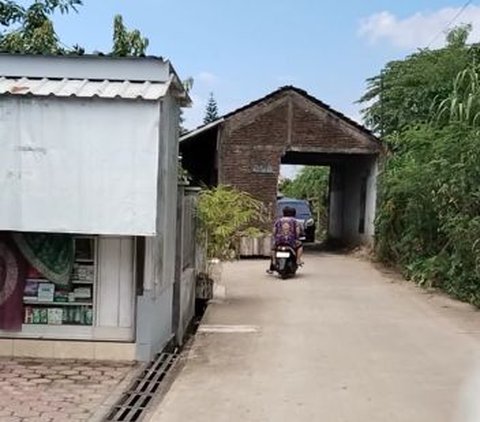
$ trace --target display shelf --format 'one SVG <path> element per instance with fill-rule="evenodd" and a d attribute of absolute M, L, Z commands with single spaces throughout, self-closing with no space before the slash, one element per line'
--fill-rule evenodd
<path fill-rule="evenodd" d="M 75 258 L 74 262 L 80 264 L 94 264 L 94 260 L 93 259 L 79 258 Z"/>
<path fill-rule="evenodd" d="M 72 284 L 77 285 L 93 285 L 94 283 L 95 282 L 91 281 L 75 280 L 72 280 Z"/>
<path fill-rule="evenodd" d="M 93 302 L 54 302 L 40 301 L 36 301 L 28 300 L 24 299 L 23 301 L 24 305 L 35 306 L 39 305 L 46 306 L 53 306 L 57 307 L 68 306 L 93 306 Z"/>

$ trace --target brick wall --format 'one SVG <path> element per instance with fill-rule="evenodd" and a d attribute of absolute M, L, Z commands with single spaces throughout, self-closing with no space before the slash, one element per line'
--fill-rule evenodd
<path fill-rule="evenodd" d="M 250 193 L 265 203 L 273 213 L 276 202 L 277 186 L 281 160 L 286 151 L 293 149 L 305 151 L 323 149 L 330 150 L 334 149 L 371 150 L 373 146 L 371 141 L 337 117 L 327 112 L 316 104 L 295 92 L 284 91 L 268 99 L 234 114 L 226 119 L 221 135 L 220 150 L 219 181 Z"/>

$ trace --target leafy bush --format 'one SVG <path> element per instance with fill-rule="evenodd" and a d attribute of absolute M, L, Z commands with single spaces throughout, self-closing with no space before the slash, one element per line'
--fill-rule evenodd
<path fill-rule="evenodd" d="M 385 113 L 385 132 L 390 135 L 385 139 L 390 147 L 390 153 L 385 162 L 379 180 L 379 206 L 376 229 L 376 252 L 381 259 L 400 266 L 409 278 L 424 286 L 440 287 L 453 296 L 480 306 L 480 84 L 480 69 L 478 65 L 479 45 L 466 46 L 465 41 L 469 28 L 456 28 L 450 35 L 448 47 L 435 51 L 423 50 L 393 65 L 387 66 L 384 81 L 388 82 L 382 101 L 381 91 L 374 92 L 371 87 L 364 100 L 376 98 L 366 114 L 376 128 L 381 127 L 382 113 Z M 377 78 L 375 88 L 381 89 Z M 439 67 L 441 61 L 445 66 Z"/>
<path fill-rule="evenodd" d="M 201 192 L 198 203 L 199 231 L 202 243 L 206 246 L 208 259 L 217 258 L 223 260 L 235 258 L 235 245 L 238 239 L 245 234 L 250 235 L 258 235 L 260 230 L 255 228 L 265 222 L 268 214 L 262 202 L 258 201 L 248 194 L 231 187 L 222 185 Z"/>
<path fill-rule="evenodd" d="M 480 305 L 480 168 L 480 130 L 458 123 L 439 128 L 427 124 L 405 131 L 397 141 L 401 146 L 399 151 L 387 160 L 381 177 L 380 192 L 381 201 L 377 221 L 377 252 L 383 260 L 400 264 L 408 276 L 422 285 L 441 287 L 458 298 Z"/>

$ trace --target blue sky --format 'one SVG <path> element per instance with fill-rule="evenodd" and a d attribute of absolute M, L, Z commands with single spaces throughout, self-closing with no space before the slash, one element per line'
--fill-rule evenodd
<path fill-rule="evenodd" d="M 466 1 L 428 0 L 405 0 L 401 1 L 371 0 L 367 1 L 267 0 L 86 0 L 78 14 L 55 17 L 56 27 L 63 42 L 68 45 L 79 43 L 89 51 L 109 51 L 111 47 L 112 17 L 120 12 L 130 28 L 139 28 L 150 40 L 149 53 L 162 56 L 171 60 L 181 77 L 193 76 L 195 83 L 193 91 L 194 106 L 186 112 L 187 126 L 194 127 L 201 123 L 208 94 L 212 91 L 216 97 L 221 113 L 230 111 L 283 85 L 292 84 L 304 89 L 320 99 L 355 119 L 359 119 L 359 106 L 353 103 L 364 93 L 366 78 L 377 73 L 387 61 L 402 57 L 418 48 L 427 46 L 457 13 Z M 480 22 L 480 8 L 473 2 L 455 22 Z M 431 47 L 437 47 L 442 43 L 443 36 L 439 36 Z M 475 30 L 474 37 L 480 38 Z"/>
<path fill-rule="evenodd" d="M 139 28 L 150 40 L 149 53 L 170 59 L 182 78 L 191 76 L 196 80 L 193 91 L 194 107 L 186 112 L 187 127 L 194 127 L 201 123 L 208 94 L 213 91 L 222 114 L 268 93 L 283 85 L 292 84 L 304 89 L 320 99 L 355 119 L 359 119 L 359 106 L 353 103 L 364 93 L 366 78 L 377 73 L 387 61 L 402 57 L 418 48 L 427 46 L 457 13 L 466 1 L 428 0 L 407 0 L 399 1 L 373 0 L 363 1 L 355 0 L 333 1 L 303 0 L 85 0 L 78 14 L 55 17 L 57 30 L 63 42 L 68 45 L 79 43 L 89 51 L 109 51 L 111 47 L 112 19 L 116 13 L 122 14 L 129 28 Z M 473 2 L 455 22 L 480 22 L 480 8 Z M 438 47 L 443 40 L 441 35 L 431 47 Z M 473 36 L 480 39 L 476 30 Z"/>

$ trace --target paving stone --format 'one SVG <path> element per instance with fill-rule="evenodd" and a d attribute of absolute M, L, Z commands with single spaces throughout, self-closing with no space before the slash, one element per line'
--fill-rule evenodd
<path fill-rule="evenodd" d="M 39 417 L 40 415 L 40 413 L 36 411 L 26 408 L 26 409 L 15 411 L 13 415 L 21 418 L 34 417 Z"/>
<path fill-rule="evenodd" d="M 65 375 L 55 374 L 47 374 L 49 375 L 45 375 L 44 378 L 52 380 L 60 380 L 65 379 L 66 376 Z"/>
<path fill-rule="evenodd" d="M 69 414 L 69 416 L 68 416 L 70 420 L 88 420 L 91 418 L 91 414 L 89 413 L 85 413 L 87 414 Z"/>
<path fill-rule="evenodd" d="M 53 381 L 52 380 L 45 378 L 41 378 L 37 379 L 34 379 L 31 381 L 32 383 L 40 385 L 41 384 L 49 384 Z"/>
<path fill-rule="evenodd" d="M 22 418 L 22 422 L 52 422 L 52 418 L 43 416 L 38 416 L 34 417 Z"/>
<path fill-rule="evenodd" d="M 35 403 L 31 405 L 31 408 L 40 413 L 50 412 L 54 412 L 58 410 L 59 406 L 54 403 L 45 402 L 41 403 Z"/>
<path fill-rule="evenodd" d="M 69 376 L 69 379 L 77 381 L 88 380 L 88 376 L 84 375 L 71 375 L 73 376 Z"/>
<path fill-rule="evenodd" d="M 96 410 L 112 392 L 112 388 L 132 369 L 132 365 L 106 362 L 91 362 L 82 360 L 62 361 L 57 361 L 37 359 L 24 359 L 4 360 L 0 359 L 0 422 L 16 421 L 57 422 L 65 422 L 79 420 L 90 420 Z"/>
<path fill-rule="evenodd" d="M 41 378 L 41 375 L 37 373 L 28 373 L 23 375 L 23 378 L 30 379 L 36 379 Z"/>
<path fill-rule="evenodd" d="M 102 376 L 102 372 L 100 371 L 89 369 L 91 370 L 83 371 L 82 370 L 82 375 L 89 377 L 100 377 Z"/>
<path fill-rule="evenodd" d="M 66 369 L 68 370 L 63 370 L 59 372 L 59 374 L 69 376 L 74 375 L 78 375 L 79 373 L 78 371 L 70 369 Z"/>
<path fill-rule="evenodd" d="M 3 409 L 3 407 L 0 411 L 0 420 L 1 420 L 5 417 L 11 416 L 12 415 L 12 411 L 7 409 Z"/>
<path fill-rule="evenodd" d="M 41 417 L 46 418 L 48 418 L 52 420 L 62 420 L 66 421 L 68 420 L 67 418 L 68 414 L 64 412 L 58 411 L 53 411 L 49 412 L 46 412 L 41 414 Z"/>

